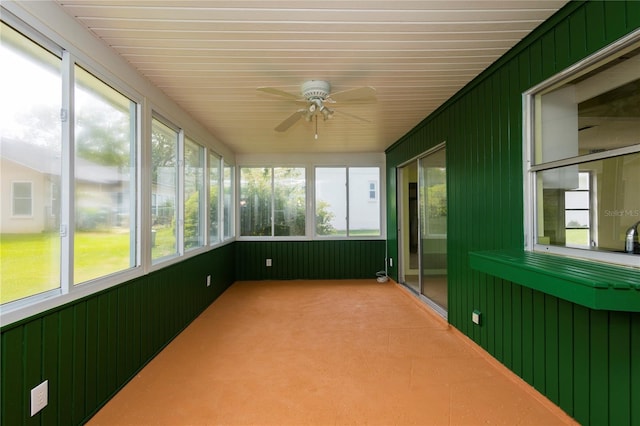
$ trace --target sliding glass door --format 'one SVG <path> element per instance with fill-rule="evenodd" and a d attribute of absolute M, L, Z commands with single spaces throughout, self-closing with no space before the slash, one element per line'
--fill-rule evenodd
<path fill-rule="evenodd" d="M 427 303 L 445 317 L 447 309 L 447 191 L 446 182 L 446 149 L 444 143 L 430 151 L 420 158 L 398 168 L 397 175 L 398 188 L 399 254 L 399 281 L 426 299 Z"/>
<path fill-rule="evenodd" d="M 421 294 L 447 311 L 447 198 L 446 175 L 446 147 L 442 147 L 420 159 L 419 164 L 420 246 L 420 268 Z"/>

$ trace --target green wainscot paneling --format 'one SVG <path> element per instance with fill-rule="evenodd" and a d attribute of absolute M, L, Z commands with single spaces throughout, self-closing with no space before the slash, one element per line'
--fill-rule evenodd
<path fill-rule="evenodd" d="M 1 331 L 1 350 L 0 425 L 74 425 L 84 423 L 165 346 L 231 284 L 235 281 L 235 249 L 232 243 L 152 273 L 14 324 L 3 327 Z M 48 380 L 48 405 L 37 415 L 30 417 L 30 390 L 44 380 Z M 211 286 L 206 286 L 206 275 L 212 275 Z"/>
<path fill-rule="evenodd" d="M 598 304 L 583 305 L 543 292 L 529 281 L 530 287 L 511 281 L 500 274 L 488 274 L 471 268 L 469 253 L 498 250 L 521 250 L 524 245 L 523 202 L 523 138 L 522 93 L 620 38 L 640 28 L 640 1 L 571 1 L 418 125 L 386 150 L 388 196 L 387 229 L 398 230 L 398 212 L 394 201 L 396 168 L 442 142 L 446 142 L 447 156 L 448 240 L 448 321 L 467 335 L 582 424 L 640 425 L 640 314 L 623 310 L 590 309 Z M 397 257 L 397 236 L 389 233 L 387 252 Z M 482 326 L 472 324 L 471 314 L 476 308 L 483 313 Z M 617 298 L 626 290 L 636 298 L 636 289 L 610 291 Z M 397 279 L 397 270 L 392 268 L 389 275 Z"/>
<path fill-rule="evenodd" d="M 344 279 L 375 278 L 378 271 L 384 270 L 385 264 L 385 240 L 323 240 L 301 241 L 271 241 L 239 241 L 235 242 L 236 250 L 236 276 L 238 280 L 297 279 Z M 267 266 L 267 259 L 271 259 L 271 266 Z"/>

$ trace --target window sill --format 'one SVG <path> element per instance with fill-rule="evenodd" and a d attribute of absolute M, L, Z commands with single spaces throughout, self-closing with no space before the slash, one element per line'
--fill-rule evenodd
<path fill-rule="evenodd" d="M 634 312 L 640 312 L 640 269 L 595 262 L 555 255 L 514 250 L 497 250 L 499 251 L 470 252 L 470 266 L 474 269 L 512 282 L 592 309 Z"/>

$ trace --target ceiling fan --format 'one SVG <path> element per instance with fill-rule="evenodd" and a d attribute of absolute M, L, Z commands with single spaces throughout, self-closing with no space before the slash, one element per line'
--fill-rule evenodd
<path fill-rule="evenodd" d="M 301 95 L 297 95 L 274 88 L 270 87 L 260 87 L 256 90 L 266 93 L 279 96 L 285 99 L 298 103 L 304 104 L 304 107 L 299 109 L 275 127 L 275 131 L 282 132 L 287 130 L 299 120 L 304 117 L 307 121 L 311 121 L 315 116 L 317 125 L 317 118 L 320 114 L 325 121 L 333 117 L 334 112 L 365 122 L 370 122 L 367 119 L 342 111 L 331 109 L 328 105 L 348 103 L 370 103 L 376 101 L 376 92 L 374 88 L 367 86 L 331 93 L 331 86 L 329 82 L 320 80 L 311 80 L 304 82 L 301 86 Z"/>

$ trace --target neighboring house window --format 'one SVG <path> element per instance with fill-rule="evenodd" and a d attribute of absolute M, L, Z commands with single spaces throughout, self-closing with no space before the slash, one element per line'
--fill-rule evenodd
<path fill-rule="evenodd" d="M 376 167 L 316 167 L 315 172 L 315 210 L 316 214 L 315 229 L 317 236 L 330 237 L 362 237 L 379 236 L 381 232 L 380 203 L 377 194 L 380 178 L 380 169 Z"/>
<path fill-rule="evenodd" d="M 75 193 L 74 273 L 73 282 L 77 284 L 139 266 L 137 251 L 137 184 L 137 104 L 84 69 L 76 65 L 75 71 Z"/>
<path fill-rule="evenodd" d="M 241 167 L 240 172 L 240 236 L 304 236 L 306 231 L 306 191 L 305 168 L 287 167 Z"/>
<path fill-rule="evenodd" d="M 370 181 L 369 184 L 369 201 L 377 201 L 377 182 L 373 181 Z"/>
<path fill-rule="evenodd" d="M 184 224 L 183 230 L 184 234 L 184 246 L 186 250 L 203 246 L 205 237 L 204 227 L 206 222 L 205 216 L 206 208 L 205 202 L 204 161 L 205 149 L 200 145 L 188 139 L 185 140 L 184 155 Z"/>
<path fill-rule="evenodd" d="M 640 221 L 640 120 L 640 43 L 637 36 L 635 40 L 625 40 L 575 66 L 570 70 L 526 92 L 529 141 L 527 164 L 529 233 L 528 244 L 529 249 L 569 255 L 638 266 L 638 254 L 625 254 L 625 237 Z"/>
<path fill-rule="evenodd" d="M 32 182 L 13 182 L 12 187 L 13 201 L 12 216 L 32 216 L 33 205 L 32 194 Z"/>

